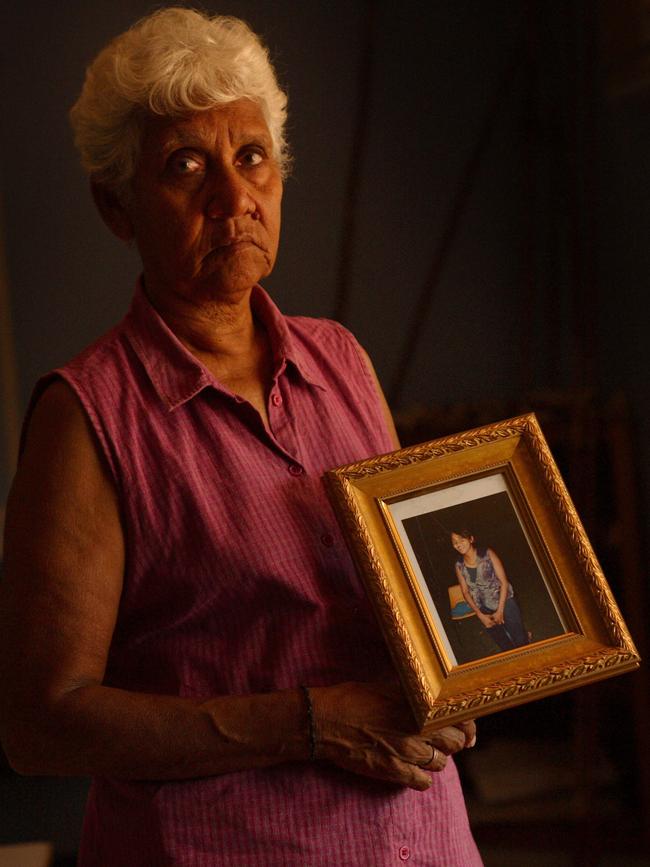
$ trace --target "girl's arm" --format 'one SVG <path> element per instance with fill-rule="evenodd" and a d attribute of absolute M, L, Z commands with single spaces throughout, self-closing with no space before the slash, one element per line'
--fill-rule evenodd
<path fill-rule="evenodd" d="M 488 548 L 487 553 L 491 560 L 494 568 L 495 573 L 500 583 L 500 595 L 497 609 L 492 616 L 496 624 L 504 624 L 504 610 L 507 597 L 509 584 L 503 563 L 499 557 L 493 549 Z"/>

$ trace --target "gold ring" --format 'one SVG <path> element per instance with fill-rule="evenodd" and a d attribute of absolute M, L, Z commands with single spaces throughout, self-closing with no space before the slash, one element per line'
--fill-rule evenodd
<path fill-rule="evenodd" d="M 432 750 L 431 757 L 424 762 L 418 765 L 423 768 L 428 768 L 437 760 L 438 750 L 431 744 L 429 744 Z"/>

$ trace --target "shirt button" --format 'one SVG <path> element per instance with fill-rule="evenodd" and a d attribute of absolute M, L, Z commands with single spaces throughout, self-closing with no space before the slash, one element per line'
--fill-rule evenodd
<path fill-rule="evenodd" d="M 272 397 L 271 396 L 272 404 L 277 407 L 280 406 L 283 402 L 282 396 L 277 392 L 273 392 Z"/>
<path fill-rule="evenodd" d="M 410 849 L 406 846 L 402 846 L 399 850 L 399 858 L 403 861 L 407 861 L 410 857 Z"/>
<path fill-rule="evenodd" d="M 321 540 L 322 544 L 326 547 L 330 547 L 334 546 L 335 542 L 334 538 L 330 533 L 325 533 L 321 535 Z"/>
<path fill-rule="evenodd" d="M 295 476 L 299 476 L 303 474 L 303 470 L 302 467 L 296 464 L 291 464 L 288 469 L 291 474 Z"/>

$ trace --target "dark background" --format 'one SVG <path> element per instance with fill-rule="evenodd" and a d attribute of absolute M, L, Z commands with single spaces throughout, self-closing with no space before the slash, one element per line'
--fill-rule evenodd
<path fill-rule="evenodd" d="M 205 9 L 241 16 L 265 36 L 290 99 L 289 131 L 296 167 L 286 186 L 282 253 L 268 287 L 285 312 L 337 317 L 352 328 L 373 358 L 406 444 L 531 410 L 537 413 L 639 647 L 645 653 L 648 612 L 645 558 L 650 457 L 650 366 L 647 361 L 650 204 L 650 12 L 644 0 L 435 0 L 425 2 L 237 0 Z M 66 114 L 80 88 L 85 66 L 108 39 L 154 7 L 143 0 L 62 0 L 56 3 L 2 3 L 0 10 L 0 201 L 5 282 L 0 282 L 2 370 L 0 508 L 12 473 L 17 427 L 35 378 L 82 348 L 124 314 L 138 270 L 135 256 L 107 233 L 94 210 L 71 143 Z M 485 851 L 506 841 L 525 850 L 529 866 L 534 852 L 553 851 L 553 864 L 622 863 L 640 853 L 650 800 L 648 682 L 645 671 L 481 721 L 482 747 L 462 766 L 475 829 Z M 61 858 L 75 851 L 84 782 L 20 780 L 7 770 L 0 780 L 0 840 L 52 838 Z M 549 778 L 547 787 L 529 790 L 525 799 L 509 777 L 495 800 L 482 783 L 495 775 L 491 750 L 510 738 L 518 739 L 516 756 L 506 742 L 506 761 L 531 784 Z"/>

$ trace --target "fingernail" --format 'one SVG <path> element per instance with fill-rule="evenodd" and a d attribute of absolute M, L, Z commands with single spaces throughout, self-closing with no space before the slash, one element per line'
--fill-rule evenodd
<path fill-rule="evenodd" d="M 477 741 L 477 737 L 475 733 L 467 745 L 467 748 L 470 748 L 474 747 Z"/>

